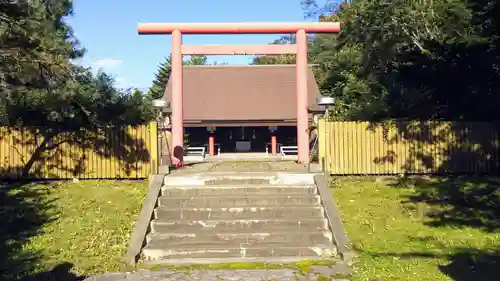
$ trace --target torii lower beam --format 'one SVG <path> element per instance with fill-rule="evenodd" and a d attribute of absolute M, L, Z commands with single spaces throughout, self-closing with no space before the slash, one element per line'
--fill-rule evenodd
<path fill-rule="evenodd" d="M 284 44 L 271 44 L 269 45 L 203 45 L 199 46 L 193 45 L 192 46 L 186 45 L 182 46 L 182 55 L 198 55 L 202 54 L 207 55 L 270 55 L 293 54 L 297 53 L 297 44 L 282 45 Z"/>
<path fill-rule="evenodd" d="M 285 54 L 296 53 L 297 123 L 297 139 L 299 163 L 309 164 L 308 106 L 307 101 L 307 72 L 308 67 L 307 56 L 307 33 L 336 33 L 340 31 L 340 23 L 332 22 L 301 22 L 299 23 L 142 23 L 138 25 L 138 34 L 172 34 L 172 55 L 171 70 L 172 92 L 172 161 L 174 165 L 182 165 L 184 136 L 183 115 L 183 98 L 182 55 L 208 55 L 225 53 L 238 54 Z M 270 45 L 266 47 L 258 46 L 182 46 L 182 34 L 289 34 L 296 33 L 296 45 Z"/>

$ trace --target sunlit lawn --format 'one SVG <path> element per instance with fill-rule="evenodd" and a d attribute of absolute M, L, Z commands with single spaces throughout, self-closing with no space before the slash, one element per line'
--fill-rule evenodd
<path fill-rule="evenodd" d="M 475 280 L 479 281 L 500 280 L 500 191 L 498 183 L 484 179 L 448 178 L 421 180 L 406 180 L 402 185 L 400 180 L 377 180 L 373 178 L 335 178 L 332 183 L 334 196 L 341 211 L 346 229 L 359 256 L 359 260 L 355 267 L 354 280 L 410 280 L 414 281 L 431 280 Z"/>
<path fill-rule="evenodd" d="M 56 269 L 54 274 L 71 276 L 87 275 L 109 271 L 121 270 L 121 259 L 125 251 L 132 228 L 139 213 L 147 190 L 146 181 L 79 181 L 81 182 L 35 183 L 15 187 L 4 185 L 0 194 L 0 241 L 0 276 L 0 280 L 16 280 L 17 278 L 45 273 L 39 276 L 46 276 L 48 271 Z"/>

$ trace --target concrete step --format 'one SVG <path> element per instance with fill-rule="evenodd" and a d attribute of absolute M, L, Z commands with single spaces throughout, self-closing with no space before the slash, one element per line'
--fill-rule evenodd
<path fill-rule="evenodd" d="M 272 233 L 266 232 L 256 232 L 250 233 L 246 232 L 230 233 L 204 233 L 200 234 L 190 233 L 150 233 L 147 237 L 148 243 L 156 244 L 160 243 L 174 247 L 190 246 L 197 244 L 206 244 L 222 246 L 238 246 L 241 244 L 248 244 L 250 245 L 262 243 L 297 243 L 297 245 L 318 245 L 316 244 L 328 245 L 332 244 L 332 235 L 330 231 L 324 230 L 320 231 L 304 232 L 276 232 Z"/>
<path fill-rule="evenodd" d="M 300 195 L 266 196 L 260 196 L 256 195 L 252 196 L 230 196 L 208 197 L 169 197 L 163 196 L 159 197 L 159 206 L 163 207 L 164 206 L 171 208 L 202 208 L 217 207 L 221 208 L 226 207 L 249 207 L 270 206 L 274 205 L 279 206 L 304 205 L 309 206 L 320 206 L 321 204 L 320 195 Z"/>
<path fill-rule="evenodd" d="M 240 231 L 257 232 L 273 232 L 288 231 L 292 232 L 303 231 L 328 230 L 328 223 L 326 218 L 309 218 L 307 219 L 271 219 L 241 220 L 172 220 L 156 219 L 151 222 L 151 228 L 153 233 L 193 233 L 200 234 L 204 232 L 231 233 Z"/>
<path fill-rule="evenodd" d="M 229 193 L 234 196 L 249 195 L 257 195 L 261 196 L 274 195 L 316 194 L 317 190 L 315 186 L 310 186 L 306 185 L 302 186 L 286 185 L 242 185 L 240 186 L 229 185 L 225 186 L 206 186 L 184 187 L 178 187 L 162 186 L 162 195 L 172 197 L 181 197 L 204 196 L 210 197 L 225 196 Z"/>
<path fill-rule="evenodd" d="M 216 208 L 189 208 L 175 209 L 163 207 L 160 207 L 155 210 L 155 217 L 161 219 L 175 219 L 198 220 L 240 219 L 251 219 L 286 218 L 300 218 L 323 217 L 324 213 L 323 207 L 310 207 L 302 205 L 296 206 L 279 207 L 275 206 L 249 207 Z"/>
<path fill-rule="evenodd" d="M 162 243 L 149 243 L 143 250 L 143 257 L 148 260 L 169 259 L 184 259 L 188 258 L 192 259 L 201 258 L 244 258 L 267 257 L 315 257 L 327 255 L 332 256 L 336 256 L 336 248 L 332 245 L 308 245 L 304 244 L 298 245 L 295 243 L 263 243 L 250 245 L 246 244 L 231 246 L 226 245 L 198 244 L 190 246 L 173 246 Z"/>

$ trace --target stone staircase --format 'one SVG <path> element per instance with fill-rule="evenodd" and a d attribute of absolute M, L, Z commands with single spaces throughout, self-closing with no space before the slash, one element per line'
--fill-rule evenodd
<path fill-rule="evenodd" d="M 285 174 L 273 175 L 232 174 L 207 177 L 175 178 L 167 177 L 161 192 L 147 238 L 147 243 L 142 252 L 143 258 L 151 263 L 178 264 L 190 264 L 255 261 L 272 262 L 288 262 L 302 260 L 314 260 L 335 256 L 337 252 L 317 188 L 312 177 Z"/>

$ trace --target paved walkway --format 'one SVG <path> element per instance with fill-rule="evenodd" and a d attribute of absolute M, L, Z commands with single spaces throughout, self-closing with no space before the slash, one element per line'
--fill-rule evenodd
<path fill-rule="evenodd" d="M 298 273 L 291 269 L 277 269 L 275 270 L 197 270 L 186 272 L 181 271 L 161 270 L 156 271 L 142 270 L 132 273 L 111 273 L 95 276 L 85 279 L 85 281 L 241 281 L 268 281 L 272 280 L 279 281 L 298 281 L 321 280 L 350 281 L 347 279 L 324 279 L 330 276 L 321 274 L 321 271 L 317 272 L 312 272 L 305 275 Z"/>
<path fill-rule="evenodd" d="M 307 173 L 309 170 L 307 165 L 298 164 L 292 161 L 274 161 L 266 162 L 257 160 L 255 161 L 232 161 L 210 162 L 199 163 L 188 165 L 181 169 L 173 170 L 171 174 L 188 174 L 197 173 L 220 172 L 284 172 Z"/>

